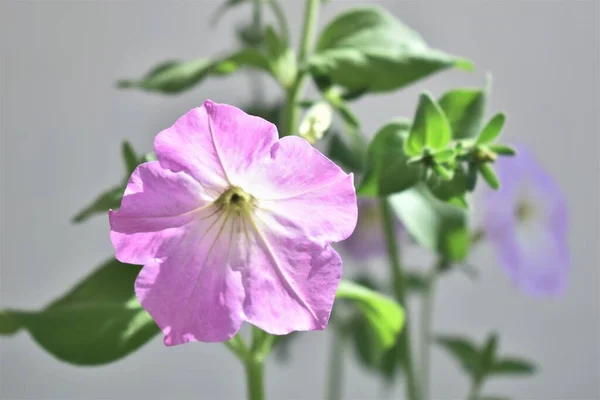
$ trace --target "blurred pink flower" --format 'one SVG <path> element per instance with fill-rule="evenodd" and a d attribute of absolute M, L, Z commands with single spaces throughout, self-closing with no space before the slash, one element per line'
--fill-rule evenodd
<path fill-rule="evenodd" d="M 165 334 L 165 344 L 174 345 L 192 341 L 216 342 L 231 339 L 246 321 L 272 334 L 286 334 L 292 331 L 323 329 L 327 324 L 341 274 L 341 260 L 330 244 L 344 239 L 352 233 L 357 219 L 357 202 L 352 178 L 300 137 L 279 138 L 274 125 L 231 106 L 206 101 L 203 106 L 189 111 L 172 126 L 157 135 L 154 145 L 158 160 L 140 165 L 131 176 L 119 210 L 110 212 L 111 237 L 118 261 L 144 265 L 135 283 L 137 297 Z"/>
<path fill-rule="evenodd" d="M 519 288 L 528 293 L 539 295 L 551 295 L 560 293 L 564 290 L 569 269 L 569 255 L 567 239 L 567 210 L 566 201 L 562 192 L 554 180 L 525 148 L 520 148 L 517 156 L 513 158 L 501 158 L 494 164 L 502 186 L 498 191 L 487 190 L 483 199 L 485 235 L 496 248 L 500 264 Z"/>

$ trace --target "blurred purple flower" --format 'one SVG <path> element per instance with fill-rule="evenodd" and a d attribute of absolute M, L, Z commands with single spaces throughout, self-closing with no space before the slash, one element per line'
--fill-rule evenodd
<path fill-rule="evenodd" d="M 372 258 L 384 255 L 386 251 L 386 244 L 381 221 L 381 214 L 378 202 L 378 199 L 364 198 L 358 198 L 358 220 L 357 225 L 353 233 L 350 237 L 339 244 L 341 250 L 357 260 L 366 261 Z M 403 232 L 403 228 L 399 220 L 395 220 L 397 228 L 396 230 L 398 236 Z"/>
<path fill-rule="evenodd" d="M 525 292 L 535 295 L 559 295 L 565 288 L 569 265 L 569 254 L 567 244 L 567 210 L 565 198 L 557 184 L 540 165 L 527 149 L 520 148 L 517 156 L 513 158 L 500 158 L 495 165 L 501 184 L 500 190 L 494 191 L 488 190 L 483 198 L 485 234 L 496 249 L 500 264 L 519 288 Z"/>

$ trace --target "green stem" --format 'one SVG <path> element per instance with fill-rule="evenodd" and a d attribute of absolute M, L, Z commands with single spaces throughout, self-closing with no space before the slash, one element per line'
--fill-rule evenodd
<path fill-rule="evenodd" d="M 421 361 L 421 396 L 422 400 L 428 400 L 430 395 L 429 393 L 430 379 L 430 356 L 432 329 L 432 325 L 435 297 L 434 298 L 437 273 L 437 266 L 427 275 L 427 285 L 425 291 L 422 296 L 421 313 L 420 323 L 421 339 L 420 359 Z"/>
<path fill-rule="evenodd" d="M 265 400 L 264 381 L 264 360 L 251 356 L 246 359 L 245 364 L 247 387 L 247 396 L 248 400 Z"/>
<path fill-rule="evenodd" d="M 280 33 L 285 42 L 289 42 L 289 30 L 285 14 L 281 8 L 277 0 L 269 0 L 268 3 L 277 21 L 280 28 Z"/>
<path fill-rule="evenodd" d="M 406 283 L 400 261 L 393 215 L 389 204 L 386 198 L 380 198 L 380 204 L 383 227 L 393 281 L 395 299 L 407 310 L 406 293 Z M 410 343 L 410 330 L 408 312 L 406 312 L 407 315 L 404 328 L 398 338 L 401 351 L 403 355 L 403 366 L 406 377 L 407 396 L 409 400 L 419 400 L 418 384 L 414 369 L 412 354 Z"/>
<path fill-rule="evenodd" d="M 281 136 L 285 136 L 294 134 L 298 124 L 299 108 L 297 103 L 302 95 L 307 75 L 305 68 L 305 64 L 312 49 L 315 33 L 317 23 L 320 0 L 306 0 L 305 6 L 304 21 L 301 37 L 301 41 L 298 53 L 298 64 L 300 67 L 293 84 L 287 90 L 285 107 L 282 114 L 281 127 Z"/>
<path fill-rule="evenodd" d="M 473 381 L 469 390 L 469 392 L 467 396 L 467 400 L 478 400 L 480 395 L 479 394 L 479 393 L 481 389 L 481 382 L 477 381 Z"/>
<path fill-rule="evenodd" d="M 336 330 L 334 330 L 333 339 L 329 363 L 329 367 L 327 381 L 327 390 L 325 399 L 330 400 L 342 400 L 343 374 L 343 362 L 344 338 L 343 333 Z"/>

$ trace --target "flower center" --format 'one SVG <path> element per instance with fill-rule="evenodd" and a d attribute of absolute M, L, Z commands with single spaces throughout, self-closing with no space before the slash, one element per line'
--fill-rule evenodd
<path fill-rule="evenodd" d="M 522 222 L 527 220 L 531 217 L 534 212 L 534 207 L 530 202 L 525 200 L 520 200 L 522 201 L 519 201 L 515 210 L 515 215 L 517 218 L 517 220 Z"/>
<path fill-rule="evenodd" d="M 215 205 L 223 212 L 227 214 L 237 214 L 235 215 L 249 214 L 254 207 L 255 203 L 254 197 L 242 190 L 240 187 L 232 186 L 225 191 L 215 202 Z"/>

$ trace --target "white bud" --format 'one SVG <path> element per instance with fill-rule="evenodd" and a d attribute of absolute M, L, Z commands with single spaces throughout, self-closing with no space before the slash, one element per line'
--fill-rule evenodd
<path fill-rule="evenodd" d="M 309 108 L 305 114 L 300 124 L 299 131 L 299 135 L 304 138 L 312 144 L 315 143 L 323 137 L 323 135 L 332 124 L 333 112 L 332 108 L 327 102 L 318 102 Z"/>

